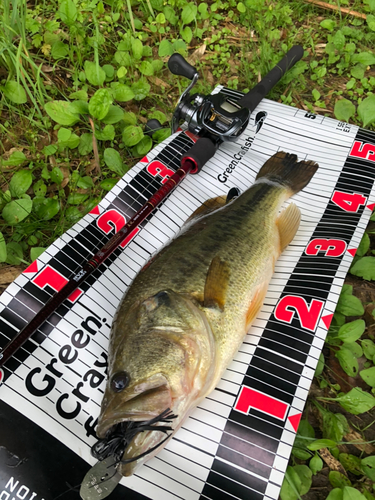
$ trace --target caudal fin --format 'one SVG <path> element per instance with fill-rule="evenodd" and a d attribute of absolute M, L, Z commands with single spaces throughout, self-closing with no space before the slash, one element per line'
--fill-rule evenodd
<path fill-rule="evenodd" d="M 319 166 L 315 161 L 298 161 L 297 155 L 280 151 L 273 155 L 261 168 L 256 178 L 257 179 L 266 178 L 274 182 L 277 182 L 286 186 L 292 191 L 292 194 L 296 193 L 304 188 L 309 182 L 317 170 Z"/>

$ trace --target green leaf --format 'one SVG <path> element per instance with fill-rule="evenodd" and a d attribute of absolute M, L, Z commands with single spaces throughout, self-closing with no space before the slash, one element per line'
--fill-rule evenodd
<path fill-rule="evenodd" d="M 359 373 L 361 377 L 369 386 L 374 387 L 375 387 L 375 366 L 371 367 L 370 368 L 361 370 Z"/>
<path fill-rule="evenodd" d="M 124 123 L 128 125 L 135 125 L 137 122 L 137 116 L 132 112 L 124 112 L 123 119 Z"/>
<path fill-rule="evenodd" d="M 346 342 L 345 344 L 345 348 L 349 349 L 354 355 L 357 359 L 363 356 L 363 350 L 361 346 L 356 342 Z"/>
<path fill-rule="evenodd" d="M 56 100 L 45 104 L 45 110 L 50 117 L 51 118 L 58 123 L 65 126 L 69 126 L 73 125 L 78 122 L 80 118 L 78 113 L 73 110 L 70 103 L 66 101 Z"/>
<path fill-rule="evenodd" d="M 366 340 L 362 340 L 361 343 L 365 357 L 370 360 L 372 360 L 375 355 L 375 344 L 372 340 L 368 339 L 364 339 Z"/>
<path fill-rule="evenodd" d="M 91 98 L 89 102 L 89 111 L 91 115 L 99 120 L 103 119 L 107 114 L 112 103 L 112 97 L 107 89 L 98 89 L 95 93 Z"/>
<path fill-rule="evenodd" d="M 139 67 L 140 72 L 144 75 L 147 76 L 152 76 L 154 73 L 154 69 L 152 64 L 148 61 L 142 61 Z"/>
<path fill-rule="evenodd" d="M 88 197 L 88 195 L 83 193 L 72 193 L 68 196 L 67 201 L 67 203 L 73 205 L 79 205 L 83 203 Z"/>
<path fill-rule="evenodd" d="M 22 248 L 20 244 L 16 242 L 10 242 L 7 246 L 6 251 L 7 249 L 7 257 L 6 262 L 11 265 L 20 265 L 22 261 L 23 257 L 23 252 Z"/>
<path fill-rule="evenodd" d="M 145 155 L 151 150 L 152 146 L 152 141 L 151 137 L 147 136 L 144 136 L 136 145 L 136 152 L 138 156 L 143 156 Z"/>
<path fill-rule="evenodd" d="M 72 112 L 73 111 L 75 113 L 84 115 L 89 114 L 89 112 L 88 103 L 84 100 L 74 100 L 73 102 L 72 100 L 70 107 Z"/>
<path fill-rule="evenodd" d="M 280 493 L 281 500 L 297 500 L 299 493 L 301 489 L 301 480 L 298 474 L 293 467 L 289 466 L 288 465 Z"/>
<path fill-rule="evenodd" d="M 84 90 L 78 90 L 80 91 L 72 92 L 73 93 L 69 94 L 69 98 L 72 99 L 76 99 L 78 100 L 87 102 L 88 98 L 88 95 L 86 91 Z"/>
<path fill-rule="evenodd" d="M 343 436 L 349 432 L 349 426 L 347 420 L 345 416 L 339 413 L 333 413 L 329 411 L 324 411 L 323 416 L 323 437 L 338 442 L 342 440 Z"/>
<path fill-rule="evenodd" d="M 366 327 L 365 320 L 359 319 L 354 321 L 347 323 L 340 327 L 337 337 L 345 343 L 347 342 L 350 343 L 354 342 L 360 338 L 364 332 Z"/>
<path fill-rule="evenodd" d="M 27 158 L 26 157 L 22 151 L 17 150 L 12 153 L 8 159 L 9 160 L 2 160 L 1 164 L 4 166 L 18 166 L 25 162 Z"/>
<path fill-rule="evenodd" d="M 28 190 L 32 183 L 32 174 L 30 170 L 23 169 L 17 172 L 13 175 L 11 180 L 9 184 L 9 189 L 12 197 L 16 198 L 20 197 Z"/>
<path fill-rule="evenodd" d="M 104 160 L 108 168 L 118 174 L 118 175 L 123 176 L 127 170 L 127 169 L 124 164 L 118 151 L 112 148 L 106 148 L 104 151 Z"/>
<path fill-rule="evenodd" d="M 357 359 L 352 352 L 344 347 L 343 347 L 338 351 L 336 352 L 335 356 L 338 360 L 345 373 L 351 377 L 355 377 L 358 373 L 359 367 Z"/>
<path fill-rule="evenodd" d="M 6 98 L 7 98 L 11 101 L 16 104 L 22 104 L 27 102 L 27 98 L 26 93 L 24 89 L 21 84 L 15 81 L 12 80 L 7 82 L 3 88 L 2 86 L 2 90 Z"/>
<path fill-rule="evenodd" d="M 190 2 L 191 3 L 186 4 L 182 11 L 181 16 L 182 23 L 186 25 L 191 23 L 196 17 L 197 13 L 197 7 L 194 3 Z"/>
<path fill-rule="evenodd" d="M 375 121 L 375 94 L 372 94 L 364 99 L 359 105 L 358 108 L 358 114 L 360 118 L 362 121 L 364 127 Z"/>
<path fill-rule="evenodd" d="M 111 85 L 111 89 L 114 100 L 121 102 L 126 102 L 131 100 L 131 99 L 135 98 L 135 95 L 132 89 L 128 86 L 124 84 L 117 82 L 113 82 Z"/>
<path fill-rule="evenodd" d="M 104 190 L 109 191 L 116 185 L 117 181 L 117 179 L 113 178 L 109 178 L 111 179 L 106 179 L 101 182 L 100 185 Z"/>
<path fill-rule="evenodd" d="M 51 54 L 54 59 L 60 59 L 66 57 L 69 53 L 69 47 L 61 41 L 56 41 L 52 46 L 51 50 Z"/>
<path fill-rule="evenodd" d="M 353 488 L 354 487 L 345 486 L 343 490 L 343 500 L 366 500 L 366 497 L 360 493 L 357 489 Z"/>
<path fill-rule="evenodd" d="M 334 488 L 334 489 L 330 491 L 329 495 L 327 496 L 326 500 L 343 500 L 343 489 L 341 488 Z"/>
<path fill-rule="evenodd" d="M 337 306 L 335 310 L 346 316 L 359 316 L 364 314 L 364 309 L 360 299 L 352 295 L 345 294 L 341 294 Z"/>
<path fill-rule="evenodd" d="M 167 120 L 167 119 L 166 115 L 162 112 L 158 110 L 155 110 L 150 116 L 149 118 L 152 119 L 156 119 L 162 124 L 166 122 Z"/>
<path fill-rule="evenodd" d="M 374 455 L 365 458 L 361 460 L 361 465 L 365 474 L 374 482 L 375 482 L 375 457 Z"/>
<path fill-rule="evenodd" d="M 82 214 L 78 208 L 74 206 L 71 206 L 67 208 L 66 207 L 65 214 L 64 213 L 66 220 L 72 223 L 73 224 L 77 222 L 82 218 Z"/>
<path fill-rule="evenodd" d="M 356 64 L 358 65 L 352 67 L 350 71 L 350 74 L 355 78 L 359 80 L 361 80 L 364 76 L 365 71 L 365 67 L 362 65 L 360 64 Z"/>
<path fill-rule="evenodd" d="M 53 218 L 59 212 L 60 208 L 60 204 L 58 200 L 54 198 L 34 198 L 33 203 L 33 209 L 36 214 L 40 219 L 45 220 L 49 220 Z"/>
<path fill-rule="evenodd" d="M 127 67 L 131 66 L 132 62 L 132 60 L 130 54 L 127 52 L 118 50 L 114 55 L 115 61 L 122 67 Z"/>
<path fill-rule="evenodd" d="M 362 53 L 354 54 L 352 55 L 351 59 L 353 63 L 360 63 L 366 65 L 364 66 L 369 66 L 375 64 L 375 56 L 370 52 L 360 52 Z"/>
<path fill-rule="evenodd" d="M 2 211 L 2 216 L 5 221 L 10 225 L 15 225 L 26 218 L 30 214 L 32 207 L 32 201 L 29 199 L 18 199 L 6 204 Z"/>
<path fill-rule="evenodd" d="M 131 43 L 133 56 L 136 60 L 140 60 L 142 58 L 143 52 L 143 45 L 141 41 L 141 40 L 133 38 Z"/>
<path fill-rule="evenodd" d="M 335 27 L 336 23 L 331 19 L 326 19 L 322 21 L 321 20 L 320 26 L 324 28 L 324 29 L 328 29 L 329 31 L 333 31 Z"/>
<path fill-rule="evenodd" d="M 321 471 L 324 465 L 322 460 L 316 452 L 314 456 L 311 460 L 310 459 L 309 466 L 311 470 L 314 475 L 318 472 Z"/>
<path fill-rule="evenodd" d="M 309 490 L 311 486 L 312 482 L 312 472 L 310 468 L 306 465 L 295 465 L 293 468 L 297 473 L 301 480 L 301 487 L 299 492 L 300 496 L 306 494 Z"/>
<path fill-rule="evenodd" d="M 332 448 L 337 446 L 337 444 L 335 441 L 328 439 L 318 439 L 307 445 L 307 448 L 311 450 L 311 451 L 315 451 L 324 448 Z"/>
<path fill-rule="evenodd" d="M 346 99 L 341 99 L 335 102 L 334 112 L 336 119 L 348 122 L 349 120 L 355 113 L 355 108 L 354 104 L 350 101 Z"/>
<path fill-rule="evenodd" d="M 241 2 L 240 1 L 237 5 L 237 9 L 240 13 L 244 13 L 246 12 L 246 8 L 244 4 Z"/>
<path fill-rule="evenodd" d="M 107 114 L 101 121 L 105 124 L 113 124 L 117 123 L 122 120 L 124 113 L 123 109 L 117 106 L 113 105 L 111 105 Z"/>
<path fill-rule="evenodd" d="M 115 130 L 113 125 L 106 125 L 103 130 L 97 130 L 95 131 L 95 135 L 98 140 L 108 141 L 109 140 L 113 140 L 115 136 Z"/>
<path fill-rule="evenodd" d="M 142 129 L 138 126 L 134 126 L 130 125 L 130 126 L 125 127 L 122 134 L 122 138 L 126 146 L 131 147 L 137 144 L 144 136 Z"/>
<path fill-rule="evenodd" d="M 370 247 L 370 238 L 368 234 L 366 233 L 365 232 L 363 236 L 356 252 L 356 256 L 362 257 L 363 256 L 367 253 Z"/>
<path fill-rule="evenodd" d="M 45 250 L 47 248 L 41 247 L 34 247 L 30 249 L 30 256 L 31 262 L 35 261 Z"/>
<path fill-rule="evenodd" d="M 73 0 L 62 0 L 58 12 L 62 21 L 69 26 L 73 25 L 77 19 L 77 8 Z"/>
<path fill-rule="evenodd" d="M 184 28 L 180 30 L 181 37 L 182 37 L 184 41 L 188 44 L 190 43 L 193 37 L 193 34 L 191 29 L 189 26 L 185 26 Z"/>
<path fill-rule="evenodd" d="M 302 460 L 306 460 L 311 457 L 311 453 L 307 451 L 306 446 L 309 443 L 315 438 L 315 432 L 313 428 L 306 419 L 302 419 L 299 424 L 298 431 L 292 450 L 292 455 Z"/>
<path fill-rule="evenodd" d="M 3 235 L 0 231 L 0 262 L 5 262 L 7 258 L 7 252 L 5 240 Z"/>
<path fill-rule="evenodd" d="M 318 361 L 314 376 L 317 377 L 319 377 L 323 371 L 325 364 L 324 356 L 323 353 L 321 353 Z"/>
<path fill-rule="evenodd" d="M 52 182 L 54 182 L 60 185 L 64 178 L 63 171 L 62 173 L 61 169 L 57 166 L 53 168 L 50 175 Z"/>
<path fill-rule="evenodd" d="M 90 153 L 93 149 L 93 138 L 92 133 L 85 133 L 80 136 L 80 140 L 78 148 L 79 153 L 82 155 L 86 155 Z"/>
<path fill-rule="evenodd" d="M 104 64 L 102 68 L 104 71 L 106 75 L 106 79 L 107 81 L 111 81 L 112 80 L 114 76 L 115 70 L 114 66 L 110 64 Z"/>
<path fill-rule="evenodd" d="M 42 179 L 39 179 L 39 181 L 35 182 L 33 186 L 33 189 L 35 196 L 45 196 L 47 192 L 47 187 L 45 183 L 44 183 Z"/>
<path fill-rule="evenodd" d="M 106 74 L 104 70 L 98 65 L 94 62 L 89 61 L 85 61 L 84 66 L 86 77 L 89 82 L 90 83 L 95 86 L 102 86 L 106 78 Z"/>
<path fill-rule="evenodd" d="M 350 480 L 343 474 L 337 471 L 330 471 L 329 474 L 329 480 L 331 484 L 334 488 L 343 488 L 347 486 L 350 486 L 351 484 Z"/>
<path fill-rule="evenodd" d="M 375 16 L 370 14 L 369 13 L 366 17 L 366 20 L 369 27 L 372 31 L 375 31 Z"/>
<path fill-rule="evenodd" d="M 336 400 L 345 410 L 355 415 L 363 413 L 372 409 L 375 405 L 375 399 L 372 395 L 367 392 L 363 391 L 361 388 L 355 387 L 346 394 L 342 396 L 337 397 Z"/>
<path fill-rule="evenodd" d="M 144 80 L 140 80 L 136 82 L 131 86 L 131 90 L 133 91 L 135 100 L 141 100 L 147 97 L 150 91 L 150 85 Z"/>
<path fill-rule="evenodd" d="M 350 273 L 357 276 L 364 278 L 366 280 L 375 280 L 375 258 L 371 256 L 366 256 L 359 259 L 354 263 L 350 269 Z"/>
<path fill-rule="evenodd" d="M 345 37 L 342 31 L 340 30 L 338 30 L 333 37 L 332 40 L 337 50 L 340 51 L 344 48 L 345 44 Z"/>
<path fill-rule="evenodd" d="M 159 57 L 163 57 L 170 56 L 173 54 L 173 47 L 170 41 L 166 39 L 163 39 L 160 43 L 159 47 L 158 52 Z"/>
<path fill-rule="evenodd" d="M 77 187 L 83 189 L 90 189 L 94 187 L 94 183 L 91 177 L 89 176 L 85 176 L 83 177 L 79 177 L 78 181 L 77 182 Z"/>
<path fill-rule="evenodd" d="M 345 470 L 350 472 L 356 475 L 363 475 L 363 472 L 361 466 L 361 459 L 351 454 L 345 453 L 340 453 L 338 458 L 340 462 L 343 466 Z"/>

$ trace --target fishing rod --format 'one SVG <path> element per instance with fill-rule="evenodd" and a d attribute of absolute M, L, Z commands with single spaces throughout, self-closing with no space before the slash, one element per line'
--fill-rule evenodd
<path fill-rule="evenodd" d="M 172 133 L 176 132 L 181 121 L 185 121 L 189 131 L 199 137 L 196 143 L 182 156 L 179 168 L 168 180 L 92 258 L 84 264 L 56 294 L 52 296 L 23 329 L 0 350 L 0 368 L 4 365 L 9 359 L 71 294 L 91 275 L 146 218 L 180 183 L 189 174 L 197 174 L 208 160 L 213 157 L 220 144 L 229 141 L 236 141 L 246 129 L 251 114 L 263 98 L 279 81 L 282 77 L 303 55 L 303 48 L 297 45 L 292 47 L 277 65 L 252 89 L 238 100 L 229 97 L 220 92 L 214 95 L 190 94 L 199 77 L 197 70 L 192 66 L 178 53 L 173 54 L 168 61 L 168 67 L 173 74 L 189 78 L 191 82 L 179 99 L 177 106 L 172 119 Z"/>

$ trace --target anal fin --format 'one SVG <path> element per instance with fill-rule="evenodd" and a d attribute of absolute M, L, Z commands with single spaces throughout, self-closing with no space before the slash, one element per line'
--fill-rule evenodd
<path fill-rule="evenodd" d="M 204 307 L 217 307 L 223 310 L 225 305 L 227 288 L 229 283 L 230 275 L 230 271 L 229 264 L 218 256 L 215 256 L 211 262 L 210 266 L 207 273 L 204 291 Z"/>
<path fill-rule="evenodd" d="M 280 251 L 282 252 L 290 243 L 293 239 L 298 229 L 300 223 L 301 215 L 300 209 L 293 203 L 290 203 L 286 209 L 282 211 L 278 218 L 276 222 L 279 230 L 280 240 Z"/>

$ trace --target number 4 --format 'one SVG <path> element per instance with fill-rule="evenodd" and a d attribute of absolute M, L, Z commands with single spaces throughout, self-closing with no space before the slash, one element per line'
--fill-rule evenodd
<path fill-rule="evenodd" d="M 333 195 L 331 199 L 333 203 L 334 203 L 345 211 L 354 213 L 358 211 L 359 207 L 366 204 L 367 198 L 359 193 L 349 193 L 338 191 L 334 191 Z"/>

